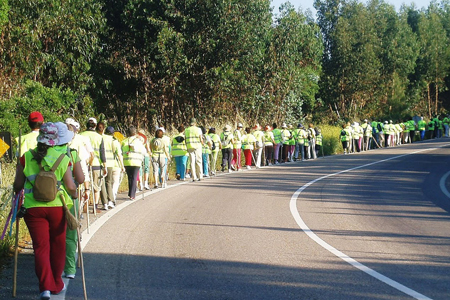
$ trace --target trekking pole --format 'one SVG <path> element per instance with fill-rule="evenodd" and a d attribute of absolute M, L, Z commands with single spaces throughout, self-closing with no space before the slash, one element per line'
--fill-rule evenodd
<path fill-rule="evenodd" d="M 253 150 L 250 150 L 251 155 L 254 163 L 255 165 L 256 168 L 256 162 L 255 158 L 253 154 Z"/>
<path fill-rule="evenodd" d="M 92 170 L 92 166 L 90 166 L 89 174 L 90 176 L 90 186 L 91 194 L 93 205 L 93 213 L 95 217 L 96 215 L 96 208 L 95 197 L 95 193 L 93 177 Z M 89 200 L 91 199 L 88 199 L 88 203 L 87 210 L 89 214 Z"/>
<path fill-rule="evenodd" d="M 79 256 L 78 263 L 81 269 L 82 284 L 83 286 L 84 299 L 87 300 L 87 295 L 85 278 L 84 267 L 84 263 L 83 259 L 81 243 L 80 226 L 77 226 L 77 234 L 78 254 Z M 76 205 L 75 207 L 75 214 L 76 212 Z"/>
<path fill-rule="evenodd" d="M 16 296 L 17 280 L 18 256 L 18 251 L 19 231 L 20 219 L 15 214 L 16 219 L 16 223 L 15 244 L 14 261 L 13 282 L 13 286 L 12 295 L 15 299 Z M 21 129 L 19 129 L 18 151 L 17 164 L 17 166 L 20 162 L 21 150 Z M 15 204 L 15 211 L 17 211 L 20 201 L 20 197 L 17 197 L 17 201 Z M 22 191 L 19 193 L 22 193 L 23 189 Z"/>

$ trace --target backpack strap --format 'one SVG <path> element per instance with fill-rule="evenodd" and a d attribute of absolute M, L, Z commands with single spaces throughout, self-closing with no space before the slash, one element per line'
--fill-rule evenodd
<path fill-rule="evenodd" d="M 51 169 L 49 169 L 53 172 L 55 172 L 61 162 L 66 154 L 61 154 L 53 165 Z"/>

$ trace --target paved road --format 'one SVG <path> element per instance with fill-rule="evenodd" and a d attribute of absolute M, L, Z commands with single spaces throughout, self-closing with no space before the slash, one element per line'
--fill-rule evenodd
<path fill-rule="evenodd" d="M 450 171 L 449 140 L 444 139 L 437 142 L 433 141 L 345 156 L 339 156 L 237 173 L 173 187 L 154 193 L 117 211 L 91 238 L 84 250 L 89 299 L 322 299 L 327 300 L 352 299 L 450 299 L 450 200 L 441 189 L 449 184 L 440 184 L 440 179 Z M 83 299 L 80 276 L 70 282 L 65 299 Z M 361 264 L 366 273 L 341 259 L 350 258 Z M 308 226 L 307 235 L 299 226 L 296 214 Z M 327 245 L 338 251 L 340 258 L 325 248 Z M 385 279 L 394 284 L 389 285 L 379 279 Z M 315 242 L 310 235 L 318 237 Z"/>

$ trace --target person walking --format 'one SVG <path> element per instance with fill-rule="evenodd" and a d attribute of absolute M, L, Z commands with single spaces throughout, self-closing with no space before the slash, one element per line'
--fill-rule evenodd
<path fill-rule="evenodd" d="M 251 169 L 253 155 L 252 154 L 256 144 L 256 139 L 251 133 L 251 129 L 252 128 L 248 127 L 245 129 L 245 133 L 242 137 L 242 148 L 244 151 L 245 165 L 247 169 Z"/>
<path fill-rule="evenodd" d="M 422 116 L 420 120 L 419 119 L 417 126 L 418 124 L 418 128 L 420 135 L 420 139 L 422 142 L 425 138 L 426 128 L 427 124 L 424 120 Z"/>
<path fill-rule="evenodd" d="M 139 173 L 140 168 L 146 151 L 142 141 L 138 138 L 137 134 L 137 130 L 135 126 L 131 125 L 128 129 L 128 137 L 122 141 L 121 146 L 122 151 L 123 155 L 123 161 L 125 169 L 127 174 L 128 180 L 128 196 L 130 200 L 134 200 L 136 195 L 137 187 L 137 180 Z"/>
<path fill-rule="evenodd" d="M 58 144 L 58 127 L 52 123 L 45 123 L 41 126 L 37 140 L 37 147 L 33 150 L 27 151 L 20 158 L 16 168 L 16 174 L 13 187 L 16 195 L 24 188 L 24 201 L 22 206 L 26 211 L 24 219 L 29 231 L 33 243 L 35 266 L 35 272 L 39 281 L 40 300 L 49 300 L 52 294 L 57 294 L 66 289 L 61 276 L 64 270 L 66 251 L 66 223 L 61 195 L 69 208 L 73 205 L 72 199 L 77 200 L 77 190 L 69 164 L 70 160 L 68 156 L 60 153 L 52 147 Z M 60 188 L 55 198 L 47 202 L 38 201 L 34 196 L 35 180 L 41 168 L 48 170 L 55 165 L 59 161 L 54 173 L 58 182 L 61 182 Z"/>
<path fill-rule="evenodd" d="M 281 136 L 282 149 L 281 158 L 281 162 L 284 163 L 288 161 L 289 145 L 289 141 L 291 137 L 291 134 L 287 127 L 286 123 L 282 123 Z"/>
<path fill-rule="evenodd" d="M 264 129 L 264 144 L 265 160 L 265 164 L 266 166 L 270 166 L 274 163 L 273 158 L 274 148 L 275 142 L 273 133 L 271 127 L 267 124 Z"/>
<path fill-rule="evenodd" d="M 33 111 L 35 112 L 30 113 L 28 117 L 28 124 L 31 132 L 22 136 L 16 138 L 17 145 L 21 145 L 21 148 L 17 150 L 17 157 L 20 157 L 28 150 L 36 148 L 37 144 L 37 138 L 39 134 L 39 128 L 44 123 L 44 119 L 41 113 L 37 111 Z M 20 141 L 19 140 L 20 137 Z"/>
<path fill-rule="evenodd" d="M 190 123 L 190 127 L 186 128 L 185 131 L 186 144 L 189 156 L 191 168 L 192 177 L 193 181 L 200 181 L 203 177 L 202 170 L 203 172 L 202 161 L 202 148 L 204 143 L 203 136 L 202 132 L 200 128 L 196 126 L 197 122 L 195 118 L 191 118 Z"/>
<path fill-rule="evenodd" d="M 75 134 L 72 140 L 69 145 L 71 149 L 76 149 L 77 153 L 80 160 L 80 165 L 84 175 L 84 180 L 82 192 L 84 193 L 82 197 L 87 204 L 89 200 L 91 189 L 91 183 L 89 171 L 89 166 L 94 158 L 94 151 L 91 144 L 89 137 L 85 136 L 79 134 L 80 128 L 80 124 L 72 118 L 66 118 L 65 123 L 69 126 L 71 126 Z M 83 210 L 83 207 L 79 208 Z"/>
<path fill-rule="evenodd" d="M 242 135 L 241 131 L 243 127 L 242 123 L 238 123 L 237 127 L 233 133 L 233 152 L 232 165 L 232 169 L 236 170 L 237 171 L 241 170 L 241 161 L 242 139 Z"/>
<path fill-rule="evenodd" d="M 211 150 L 212 148 L 212 141 L 209 135 L 206 134 L 206 128 L 203 126 L 201 126 L 202 134 L 204 142 L 202 148 L 202 164 L 203 168 L 202 172 L 204 177 L 209 177 L 209 157 L 212 152 Z"/>
<path fill-rule="evenodd" d="M 90 167 L 92 171 L 92 182 L 91 182 L 94 192 L 94 202 L 96 209 L 100 198 L 101 189 L 102 183 L 101 185 L 102 178 L 106 177 L 107 173 L 106 162 L 106 153 L 104 145 L 102 136 L 96 131 L 97 124 L 97 120 L 92 117 L 88 119 L 87 126 L 87 130 L 79 134 L 89 138 L 94 152 L 94 156 L 90 164 Z M 104 209 L 107 209 L 106 203 L 104 203 Z"/>
<path fill-rule="evenodd" d="M 315 150 L 316 134 L 314 127 L 315 126 L 311 123 L 310 122 L 308 131 L 309 139 L 309 149 L 310 147 L 309 153 L 312 154 L 312 159 L 316 159 L 317 158 Z"/>
<path fill-rule="evenodd" d="M 161 187 L 164 188 L 166 187 L 166 179 L 167 163 L 169 158 L 169 154 L 163 138 L 163 132 L 161 128 L 158 128 L 155 133 L 155 137 L 151 140 L 150 145 L 151 154 L 152 156 L 153 174 L 155 182 L 155 188 Z"/>
<path fill-rule="evenodd" d="M 365 119 L 363 125 L 362 123 L 361 127 L 363 131 L 363 151 L 367 151 L 371 149 L 371 145 L 373 133 L 373 130 L 371 124 L 367 121 L 369 120 Z"/>
<path fill-rule="evenodd" d="M 349 123 L 342 125 L 343 129 L 341 131 L 340 135 L 342 146 L 344 151 L 344 155 L 347 155 L 349 152 L 349 143 L 351 140 L 350 123 Z"/>
<path fill-rule="evenodd" d="M 178 134 L 172 139 L 171 156 L 174 157 L 176 166 L 176 179 L 179 180 L 185 181 L 185 177 L 187 166 L 188 154 L 185 139 L 184 133 L 185 129 L 183 125 L 181 125 L 177 128 Z"/>
<path fill-rule="evenodd" d="M 211 170 L 211 175 L 215 175 L 216 174 L 217 162 L 218 154 L 221 149 L 221 142 L 220 137 L 216 132 L 215 128 L 211 127 L 208 132 L 208 136 L 210 137 L 214 147 L 211 148 L 210 160 Z"/>
<path fill-rule="evenodd" d="M 264 142 L 265 142 L 264 138 L 264 134 L 261 130 L 261 127 L 258 122 L 254 127 L 253 135 L 256 139 L 255 148 L 253 152 L 255 159 L 255 164 L 256 168 L 260 168 L 261 167 L 262 153 L 264 146 Z"/>
<path fill-rule="evenodd" d="M 272 131 L 274 138 L 274 147 L 273 158 L 274 164 L 279 164 L 280 158 L 280 151 L 282 147 L 282 137 L 281 130 L 278 128 L 276 123 L 273 123 L 272 128 L 273 128 Z"/>
<path fill-rule="evenodd" d="M 226 124 L 223 130 L 223 131 L 220 135 L 222 154 L 222 172 L 224 172 L 226 166 L 228 165 L 228 172 L 231 173 L 232 171 L 232 161 L 233 149 L 234 137 L 232 133 L 231 132 L 231 126 Z"/>
<path fill-rule="evenodd" d="M 111 150 L 114 158 L 112 163 L 107 166 L 108 170 L 107 169 L 108 174 L 106 179 L 107 185 L 108 195 L 112 192 L 114 205 L 116 204 L 116 200 L 119 187 L 121 180 L 121 174 L 125 173 L 125 167 L 124 167 L 122 151 L 120 142 L 114 137 L 115 130 L 113 126 L 108 126 L 105 131 L 105 136 L 111 137 L 112 141 Z M 112 186 L 112 191 L 108 189 Z M 108 178 L 110 176 L 112 178 Z"/>

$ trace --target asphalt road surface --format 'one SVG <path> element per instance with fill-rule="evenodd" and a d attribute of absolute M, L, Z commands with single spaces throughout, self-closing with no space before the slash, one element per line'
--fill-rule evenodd
<path fill-rule="evenodd" d="M 319 299 L 328 300 L 351 299 L 450 299 L 450 200 L 447 195 L 450 188 L 450 138 L 349 155 L 341 155 L 229 174 L 197 182 L 174 186 L 152 194 L 125 207 L 112 216 L 94 235 L 84 249 L 84 257 L 88 299 L 224 299 Z M 79 275 L 69 285 L 64 299 L 83 299 L 81 279 Z"/>

